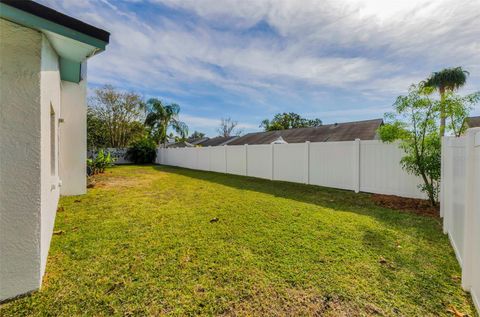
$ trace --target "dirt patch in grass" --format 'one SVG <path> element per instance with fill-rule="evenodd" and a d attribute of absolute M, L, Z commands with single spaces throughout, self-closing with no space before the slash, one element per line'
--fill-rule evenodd
<path fill-rule="evenodd" d="M 354 308 L 352 304 L 336 295 L 324 295 L 314 290 L 296 289 L 291 288 L 278 290 L 271 288 L 256 291 L 254 295 L 249 296 L 231 306 L 227 311 L 221 315 L 226 316 L 320 316 L 360 316 L 359 310 Z"/>
<path fill-rule="evenodd" d="M 398 210 L 414 212 L 414 213 L 419 214 L 435 217 L 439 217 L 439 206 L 434 207 L 426 200 L 410 198 L 401 197 L 392 195 L 373 194 L 371 197 L 372 201 L 376 204 L 383 207 Z"/>
<path fill-rule="evenodd" d="M 115 189 L 115 188 L 119 189 L 121 188 L 125 189 L 146 186 L 151 180 L 143 178 L 127 177 L 111 177 L 104 175 L 100 176 L 96 176 L 94 183 L 95 183 L 94 188 Z"/>

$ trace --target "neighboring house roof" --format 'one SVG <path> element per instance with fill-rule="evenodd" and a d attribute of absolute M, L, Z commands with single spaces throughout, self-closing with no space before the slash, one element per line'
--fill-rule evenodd
<path fill-rule="evenodd" d="M 202 137 L 204 138 L 188 139 L 187 142 L 192 144 L 194 145 L 197 145 L 202 143 L 210 139 L 207 137 Z"/>
<path fill-rule="evenodd" d="M 167 144 L 167 148 L 179 148 L 190 147 L 194 147 L 194 145 L 190 143 L 185 141 L 180 141 L 182 142 L 170 143 L 172 144 Z"/>
<path fill-rule="evenodd" d="M 349 141 L 357 139 L 368 140 L 378 139 L 377 130 L 383 123 L 382 119 L 369 120 L 343 123 L 339 123 L 324 125 L 318 127 L 306 128 L 299 128 L 264 132 L 250 133 L 230 142 L 229 145 L 258 144 L 270 144 L 276 141 L 280 138 L 287 143 L 302 143 L 307 141 L 314 142 Z"/>
<path fill-rule="evenodd" d="M 273 144 L 288 144 L 288 142 L 286 142 L 280 135 L 277 139 L 271 142 Z"/>
<path fill-rule="evenodd" d="M 238 136 L 233 136 L 225 137 L 219 136 L 217 137 L 211 138 L 207 140 L 204 142 L 198 144 L 196 144 L 204 147 L 211 146 L 219 146 L 229 144 L 233 141 L 239 138 Z"/>
<path fill-rule="evenodd" d="M 465 119 L 466 123 L 469 128 L 480 127 L 480 116 L 476 116 L 474 117 L 469 117 Z"/>
<path fill-rule="evenodd" d="M 109 42 L 110 33 L 59 12 L 33 1 L 27 0 L 0 0 L 0 17 L 4 19 L 26 27 L 40 31 L 45 35 L 59 56 L 60 74 L 62 80 L 78 83 L 82 80 L 82 73 L 85 69 L 81 64 L 88 58 L 104 50 Z"/>

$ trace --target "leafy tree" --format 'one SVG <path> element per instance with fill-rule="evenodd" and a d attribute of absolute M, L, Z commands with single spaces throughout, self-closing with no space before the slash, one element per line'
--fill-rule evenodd
<path fill-rule="evenodd" d="M 267 131 L 282 130 L 296 128 L 313 127 L 322 126 L 322 122 L 319 118 L 313 119 L 309 119 L 303 118 L 298 114 L 291 112 L 289 113 L 277 113 L 271 121 L 267 119 L 262 121 L 260 127 Z"/>
<path fill-rule="evenodd" d="M 104 145 L 108 147 L 119 148 L 126 147 L 133 141 L 141 137 L 145 134 L 145 130 L 139 122 L 141 120 L 144 107 L 143 99 L 138 94 L 131 92 L 119 92 L 113 86 L 107 85 L 102 88 L 96 89 L 94 97 L 89 100 L 88 119 L 90 120 L 89 125 L 90 142 L 92 147 L 96 147 Z M 97 142 L 104 144 L 95 144 Z"/>
<path fill-rule="evenodd" d="M 192 139 L 200 139 L 205 137 L 205 133 L 197 132 L 199 131 L 194 131 L 190 136 L 189 138 Z"/>
<path fill-rule="evenodd" d="M 130 161 L 136 164 L 145 164 L 154 162 L 157 154 L 156 149 L 157 151 L 157 146 L 155 141 L 148 137 L 146 137 L 133 143 L 131 147 L 127 151 L 125 157 Z"/>
<path fill-rule="evenodd" d="M 160 145 L 160 143 L 167 144 L 167 129 L 172 128 L 178 133 L 182 139 L 186 139 L 188 133 L 188 129 L 187 125 L 179 120 L 180 105 L 174 104 L 164 105 L 161 100 L 154 98 L 147 100 L 147 113 L 145 121 L 145 125 L 149 128 L 151 138 Z"/>
<path fill-rule="evenodd" d="M 463 97 L 455 94 L 452 92 L 446 92 L 444 98 L 443 103 L 445 107 L 445 115 L 449 120 L 446 128 L 453 133 L 454 136 L 458 137 L 462 135 L 467 127 L 465 124 L 465 120 L 468 116 L 470 112 L 474 107 L 474 105 L 480 101 L 480 92 L 473 93 Z"/>
<path fill-rule="evenodd" d="M 91 150 L 95 150 L 101 148 L 109 147 L 110 144 L 109 141 L 108 133 L 106 125 L 100 118 L 96 116 L 95 112 L 91 111 L 93 110 L 89 108 L 87 110 L 87 148 Z"/>
<path fill-rule="evenodd" d="M 394 104 L 395 108 L 395 113 L 386 114 L 386 121 L 388 122 L 379 129 L 381 139 L 385 142 L 392 142 L 396 140 L 400 140 L 400 147 L 405 151 L 405 155 L 401 160 L 402 167 L 407 171 L 422 178 L 423 184 L 419 186 L 421 190 L 426 193 L 432 205 L 436 206 L 438 197 L 440 177 L 441 148 L 438 124 L 438 112 L 440 106 L 440 102 L 432 100 L 425 93 L 421 86 L 412 85 L 407 96 L 399 96 Z"/>
<path fill-rule="evenodd" d="M 241 135 L 243 131 L 242 130 L 237 128 L 238 124 L 238 122 L 233 120 L 229 117 L 227 118 L 222 118 L 221 121 L 219 128 L 217 130 L 220 136 L 227 137 L 234 135 Z"/>
<path fill-rule="evenodd" d="M 453 92 L 463 86 L 466 82 L 469 72 L 461 68 L 463 67 L 457 67 L 453 68 L 447 68 L 440 71 L 432 73 L 431 76 L 421 83 L 425 87 L 432 88 L 438 90 L 441 98 L 440 107 L 440 137 L 444 136 L 445 132 L 447 115 L 446 110 L 445 98 L 447 92 Z"/>

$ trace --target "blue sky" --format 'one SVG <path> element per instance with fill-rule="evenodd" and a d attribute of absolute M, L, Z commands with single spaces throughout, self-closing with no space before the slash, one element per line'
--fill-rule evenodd
<path fill-rule="evenodd" d="M 111 32 L 111 42 L 106 51 L 89 61 L 88 76 L 90 90 L 105 84 L 111 84 L 121 89 L 137 91 L 147 98 L 154 96 L 181 105 L 181 119 L 189 125 L 191 131 L 198 130 L 214 136 L 221 117 L 230 117 L 238 122 L 245 132 L 257 131 L 260 120 L 273 117 L 276 112 L 295 112 L 309 118 L 317 117 L 328 123 L 378 118 L 391 109 L 396 96 L 405 93 L 411 83 L 420 81 L 434 71 L 453 66 L 462 66 L 471 73 L 467 85 L 459 93 L 464 94 L 480 90 L 480 0 L 392 0 L 321 0 L 236 0 L 40 0 L 43 4 Z M 478 105 L 472 114 L 480 115 L 480 110 Z"/>

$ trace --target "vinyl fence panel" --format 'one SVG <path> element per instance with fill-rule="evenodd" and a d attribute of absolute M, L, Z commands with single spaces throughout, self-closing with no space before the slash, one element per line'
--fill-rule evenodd
<path fill-rule="evenodd" d="M 268 179 L 273 179 L 273 170 L 272 161 L 273 145 L 269 144 L 267 145 L 254 145 L 248 146 L 247 155 L 247 160 L 251 164 L 247 164 L 248 168 L 247 175 L 249 176 Z"/>
<path fill-rule="evenodd" d="M 197 167 L 197 163 L 198 149 L 194 148 L 183 148 L 182 151 L 184 152 L 185 166 L 187 168 L 194 169 L 198 169 Z"/>
<path fill-rule="evenodd" d="M 460 138 L 456 139 L 452 138 L 449 145 L 452 152 L 451 160 L 452 158 L 452 172 L 451 199 L 450 199 L 452 211 L 450 214 L 449 220 L 451 239 L 458 256 L 461 264 L 463 263 L 464 237 L 465 215 L 465 178 L 466 174 L 465 167 L 465 138 Z"/>
<path fill-rule="evenodd" d="M 198 148 L 197 155 L 197 165 L 199 170 L 209 171 L 210 169 L 210 158 L 211 148 L 209 147 L 206 147 L 202 148 Z"/>
<path fill-rule="evenodd" d="M 473 174 L 474 180 L 472 191 L 474 201 L 473 202 L 472 210 L 473 216 L 471 225 L 474 231 L 472 235 L 472 248 L 473 246 L 472 255 L 472 284 L 470 290 L 478 311 L 480 314 L 480 131 L 475 136 L 474 162 L 475 170 Z"/>
<path fill-rule="evenodd" d="M 287 181 L 301 183 L 306 183 L 305 175 L 306 163 L 305 143 L 298 143 L 296 144 L 273 144 L 273 163 L 274 179 L 277 180 Z"/>
<path fill-rule="evenodd" d="M 446 137 L 442 140 L 442 176 L 441 215 L 443 216 L 444 230 L 448 235 L 462 270 L 462 286 L 465 290 L 470 291 L 477 310 L 480 311 L 480 128 L 468 129 L 466 135 L 460 138 Z"/>
<path fill-rule="evenodd" d="M 378 141 L 362 141 L 360 145 L 360 190 L 366 192 L 393 195 L 416 198 L 427 198 L 417 186 L 422 183 L 420 178 L 406 172 L 401 168 L 400 161 L 403 156 L 403 150 L 394 144 L 389 144 Z"/>
<path fill-rule="evenodd" d="M 310 166 L 309 179 L 310 184 L 343 189 L 355 190 L 355 183 L 356 178 L 355 171 L 355 163 L 358 159 L 355 146 L 356 142 L 353 141 L 349 142 L 331 142 L 311 143 L 309 153 L 310 157 L 309 162 Z"/>
<path fill-rule="evenodd" d="M 350 190 L 417 198 L 427 197 L 419 190 L 418 185 L 422 183 L 420 178 L 411 175 L 404 171 L 399 163 L 404 152 L 395 144 L 386 144 L 379 141 L 363 141 L 357 140 L 344 142 L 326 142 L 285 144 L 247 145 L 181 148 L 160 148 L 158 152 L 157 163 L 195 169 L 241 175 L 246 175 L 261 178 L 311 184 Z"/>
<path fill-rule="evenodd" d="M 220 172 L 225 173 L 226 171 L 226 147 L 224 146 L 219 146 L 215 147 L 211 147 L 210 150 L 210 170 L 216 172 Z"/>
<path fill-rule="evenodd" d="M 227 167 L 227 173 L 239 175 L 246 175 L 246 147 L 242 145 L 237 145 L 233 146 L 226 146 L 227 150 L 226 153 L 227 157 L 226 161 Z"/>

